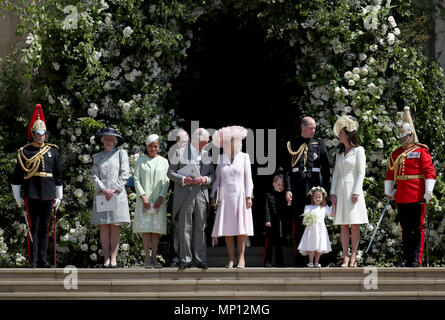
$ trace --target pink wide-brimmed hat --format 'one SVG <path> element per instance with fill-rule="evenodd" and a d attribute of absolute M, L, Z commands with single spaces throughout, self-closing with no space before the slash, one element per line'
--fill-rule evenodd
<path fill-rule="evenodd" d="M 243 127 L 239 126 L 227 126 L 229 127 L 224 127 L 215 132 L 212 137 L 212 143 L 217 147 L 222 147 L 225 141 L 231 141 L 232 139 L 239 140 L 243 140 L 247 135 L 248 130 Z"/>

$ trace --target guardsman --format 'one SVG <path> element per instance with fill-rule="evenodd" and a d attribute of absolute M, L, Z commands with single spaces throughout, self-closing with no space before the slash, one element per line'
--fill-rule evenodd
<path fill-rule="evenodd" d="M 314 119 L 310 117 L 304 117 L 301 122 L 301 136 L 288 141 L 286 146 L 284 168 L 284 180 L 287 202 L 291 204 L 291 208 L 295 265 L 298 266 L 305 266 L 304 258 L 297 252 L 297 246 L 305 229 L 302 223 L 302 215 L 306 204 L 310 204 L 310 197 L 307 193 L 315 186 L 322 186 L 325 190 L 329 190 L 330 169 L 327 149 L 324 140 L 313 138 L 316 130 L 316 123 Z"/>
<path fill-rule="evenodd" d="M 48 268 L 52 266 L 47 260 L 47 254 L 49 231 L 49 227 L 51 215 L 54 209 L 54 215 L 62 199 L 63 195 L 61 164 L 57 145 L 46 143 L 47 137 L 47 131 L 42 106 L 38 103 L 35 107 L 28 129 L 28 140 L 32 139 L 32 143 L 27 144 L 18 150 L 17 159 L 17 165 L 11 181 L 12 188 L 15 199 L 19 208 L 25 207 L 30 225 L 32 242 L 28 233 L 28 262 L 31 268 L 41 267 Z"/>
<path fill-rule="evenodd" d="M 424 224 L 426 203 L 432 198 L 436 175 L 431 156 L 427 146 L 419 143 L 411 117 L 409 107 L 404 107 L 403 122 L 400 129 L 402 145 L 393 150 L 388 159 L 388 168 L 385 183 L 385 194 L 389 197 L 395 199 L 402 229 L 403 257 L 403 261 L 396 266 L 400 267 L 420 267 L 422 264 L 422 258 L 424 243 Z M 397 189 L 394 189 L 395 182 Z"/>

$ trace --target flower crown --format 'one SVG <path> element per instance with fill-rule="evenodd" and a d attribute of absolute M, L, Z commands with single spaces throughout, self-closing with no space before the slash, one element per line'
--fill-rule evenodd
<path fill-rule="evenodd" d="M 318 191 L 322 193 L 325 198 L 327 197 L 327 193 L 325 189 L 323 187 L 317 186 L 315 187 L 314 187 L 310 190 L 308 194 L 310 194 L 312 196 L 314 192 Z"/>

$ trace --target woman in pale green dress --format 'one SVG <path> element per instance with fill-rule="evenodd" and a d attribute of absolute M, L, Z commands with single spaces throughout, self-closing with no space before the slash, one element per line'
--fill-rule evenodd
<path fill-rule="evenodd" d="M 169 181 L 167 174 L 169 165 L 168 160 L 158 154 L 160 147 L 159 135 L 153 134 L 147 138 L 146 145 L 147 154 L 145 154 L 137 160 L 136 169 L 134 174 L 135 188 L 137 196 L 135 211 L 135 218 L 133 228 L 133 233 L 142 233 L 143 244 L 146 256 L 145 265 L 146 268 L 151 268 L 152 264 L 156 268 L 162 267 L 157 258 L 158 245 L 160 235 L 167 233 L 167 209 L 165 200 L 169 185 Z"/>

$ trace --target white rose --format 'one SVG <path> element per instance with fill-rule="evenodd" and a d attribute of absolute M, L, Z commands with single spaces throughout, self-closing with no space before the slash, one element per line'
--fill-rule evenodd
<path fill-rule="evenodd" d="M 351 80 L 348 81 L 348 85 L 350 86 L 354 86 L 355 85 L 355 81 L 351 79 Z"/>
<path fill-rule="evenodd" d="M 390 32 L 387 36 L 388 44 L 393 45 L 395 41 L 395 36 L 394 34 Z"/>
<path fill-rule="evenodd" d="M 375 84 L 372 82 L 368 84 L 368 89 L 373 90 L 376 88 Z"/>
<path fill-rule="evenodd" d="M 371 65 L 375 63 L 376 61 L 372 56 L 369 60 L 369 64 Z"/>
<path fill-rule="evenodd" d="M 336 87 L 335 89 L 335 93 L 338 94 L 342 91 L 341 90 L 340 87 Z"/>
<path fill-rule="evenodd" d="M 88 245 L 86 244 L 82 244 L 80 247 L 81 250 L 83 251 L 87 251 L 88 249 Z"/>
<path fill-rule="evenodd" d="M 75 134 L 76 136 L 80 136 L 82 133 L 82 132 L 81 128 L 76 128 L 75 130 Z"/>
<path fill-rule="evenodd" d="M 71 137 L 71 141 L 74 142 L 76 141 L 76 138 L 73 134 Z"/>
<path fill-rule="evenodd" d="M 96 253 L 92 253 L 90 256 L 90 258 L 92 261 L 96 261 L 97 260 L 97 256 Z"/>
<path fill-rule="evenodd" d="M 130 244 L 123 244 L 122 243 L 121 248 L 123 251 L 128 251 L 130 246 L 128 245 Z"/>
<path fill-rule="evenodd" d="M 377 51 L 378 47 L 378 45 L 376 44 L 372 44 L 374 45 L 370 45 L 370 50 L 373 52 Z"/>
<path fill-rule="evenodd" d="M 343 96 L 348 96 L 349 94 L 348 88 L 347 90 L 346 88 L 342 86 L 341 88 Z"/>
<path fill-rule="evenodd" d="M 353 73 L 349 71 L 346 71 L 344 75 L 346 79 L 351 79 L 353 75 Z"/>
<path fill-rule="evenodd" d="M 69 230 L 70 235 L 71 234 L 75 234 L 76 233 L 76 229 L 72 228 Z"/>
<path fill-rule="evenodd" d="M 348 113 L 349 113 L 353 110 L 352 109 L 350 106 L 346 106 L 345 108 L 345 112 Z"/>
<path fill-rule="evenodd" d="M 76 189 L 74 192 L 74 195 L 78 198 L 82 197 L 83 196 L 83 192 L 82 189 L 78 189 L 80 188 Z"/>
<path fill-rule="evenodd" d="M 128 26 L 124 28 L 123 32 L 124 38 L 126 38 L 130 37 L 130 36 L 133 32 L 132 28 Z"/>
<path fill-rule="evenodd" d="M 388 25 L 384 24 L 382 24 L 382 33 L 385 34 L 386 33 L 388 29 Z"/>
<path fill-rule="evenodd" d="M 360 68 L 359 67 L 355 67 L 353 70 L 354 75 L 355 74 L 358 74 L 360 72 Z"/>
<path fill-rule="evenodd" d="M 93 244 L 94 245 L 91 245 L 90 249 L 93 251 L 97 251 L 98 248 L 97 245 Z"/>
<path fill-rule="evenodd" d="M 383 143 L 382 139 L 378 138 L 376 141 L 377 143 L 377 147 L 381 149 L 384 147 L 384 143 Z"/>
<path fill-rule="evenodd" d="M 400 35 L 401 32 L 399 28 L 395 28 L 393 31 L 396 36 Z"/>
<path fill-rule="evenodd" d="M 57 72 L 60 68 L 60 65 L 57 63 L 53 63 L 53 67 Z"/>
<path fill-rule="evenodd" d="M 389 16 L 391 17 L 388 17 L 388 21 L 391 27 L 394 28 L 397 26 L 397 22 L 396 24 L 395 20 L 393 16 Z"/>
<path fill-rule="evenodd" d="M 84 179 L 83 175 L 79 175 L 76 180 L 79 182 L 82 182 Z"/>
<path fill-rule="evenodd" d="M 95 138 L 96 137 L 92 136 L 90 138 L 90 144 L 94 145 L 96 142 L 95 143 Z"/>
<path fill-rule="evenodd" d="M 354 74 L 352 79 L 355 81 L 361 80 L 360 79 L 360 75 L 358 74 Z"/>

